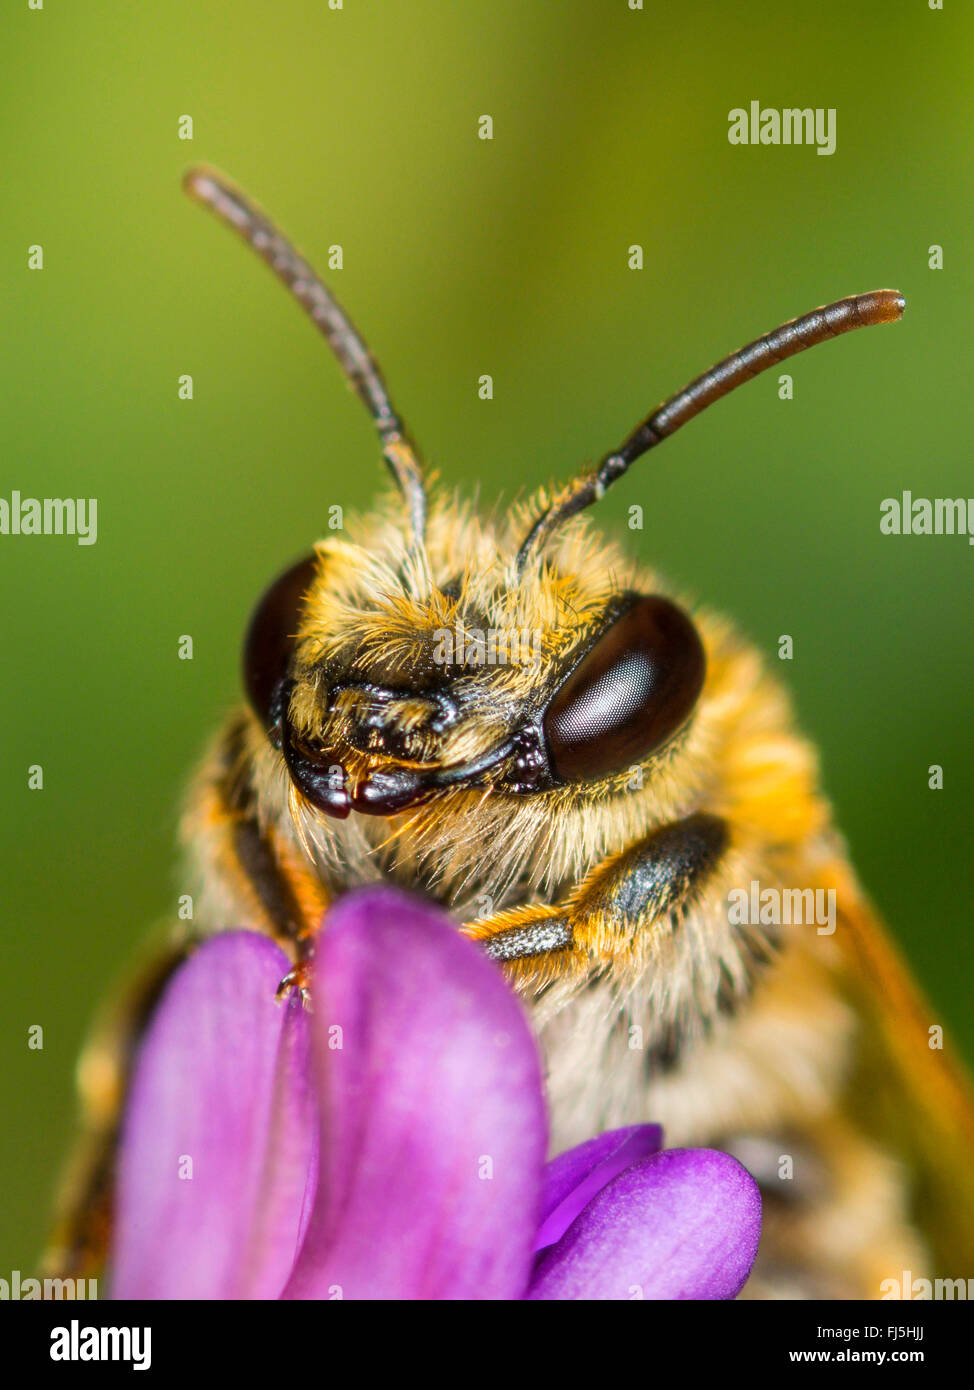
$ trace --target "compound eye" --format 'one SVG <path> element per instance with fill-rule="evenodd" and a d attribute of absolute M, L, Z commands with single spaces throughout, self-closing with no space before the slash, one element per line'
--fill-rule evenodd
<path fill-rule="evenodd" d="M 274 725 L 281 688 L 288 673 L 303 602 L 315 575 L 316 557 L 312 553 L 280 575 L 265 592 L 251 617 L 243 646 L 243 675 L 246 695 L 254 711 L 268 730 Z"/>
<path fill-rule="evenodd" d="M 687 615 L 668 599 L 657 597 L 640 597 L 611 625 L 556 692 L 545 713 L 543 724 L 552 771 L 559 782 L 579 782 L 610 775 L 641 761 L 673 736 L 692 714 L 705 678 L 705 654 L 697 630 Z"/>

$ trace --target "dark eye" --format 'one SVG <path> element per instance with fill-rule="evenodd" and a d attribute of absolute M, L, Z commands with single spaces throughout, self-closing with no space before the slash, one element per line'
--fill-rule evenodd
<path fill-rule="evenodd" d="M 274 723 L 276 697 L 287 674 L 299 622 L 302 603 L 314 577 L 317 559 L 312 553 L 278 577 L 267 590 L 255 609 L 246 633 L 243 651 L 243 671 L 245 690 L 251 706 L 267 729 Z"/>
<path fill-rule="evenodd" d="M 560 782 L 585 781 L 618 772 L 638 762 L 669 739 L 686 721 L 696 704 L 705 674 L 705 657 L 700 637 L 688 616 L 671 601 L 658 597 L 640 597 L 611 625 L 556 692 L 545 713 L 543 724 L 553 773 Z"/>

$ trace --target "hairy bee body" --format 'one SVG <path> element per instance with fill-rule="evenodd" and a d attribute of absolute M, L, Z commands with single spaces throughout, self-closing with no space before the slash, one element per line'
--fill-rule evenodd
<path fill-rule="evenodd" d="M 295 963 L 283 986 L 305 987 L 312 976 L 314 935 L 337 895 L 378 878 L 433 896 L 506 972 L 530 1010 L 545 1057 L 555 1151 L 605 1129 L 645 1121 L 662 1123 L 669 1146 L 710 1144 L 738 1153 L 765 1193 L 765 1234 L 749 1297 L 879 1298 L 906 1271 L 966 1278 L 974 1261 L 974 1185 L 968 1170 L 974 1111 L 966 1081 L 927 1036 L 933 1023 L 860 892 L 821 790 L 815 749 L 796 732 L 787 698 L 759 655 L 713 612 L 693 611 L 579 517 L 641 455 L 734 386 L 793 353 L 859 326 L 896 321 L 904 303 L 894 290 L 841 300 L 758 338 L 665 402 L 589 474 L 489 519 L 441 489 L 427 494 L 420 464 L 362 340 L 306 262 L 253 205 L 217 174 L 199 169 L 187 184 L 267 260 L 320 327 L 373 418 L 399 491 L 276 581 L 258 607 L 244 646 L 246 704 L 228 720 L 194 782 L 183 831 L 198 882 L 196 928 L 203 933 L 249 925 L 280 940 Z M 111 1152 L 128 1059 L 167 974 L 188 946 L 180 939 L 90 1051 L 81 1071 L 92 1140 L 74 1180 L 49 1264 L 60 1271 L 102 1257 L 109 1227 Z M 802 910 L 765 911 L 766 897 Z"/>
<path fill-rule="evenodd" d="M 323 818 L 290 786 L 280 757 L 252 712 L 240 711 L 220 736 L 198 783 L 184 825 L 203 891 L 202 923 L 208 931 L 261 919 L 265 929 L 287 939 L 240 824 L 257 826 L 280 881 L 309 931 L 334 894 L 381 876 L 433 895 L 484 945 L 530 933 L 565 915 L 572 945 L 500 954 L 533 1013 L 545 1053 L 556 1151 L 605 1128 L 646 1120 L 661 1122 L 672 1145 L 716 1144 L 735 1149 L 761 1175 L 768 1198 L 769 1234 L 752 1292 L 877 1298 L 883 1279 L 926 1268 L 930 1257 L 911 1214 L 911 1182 L 900 1157 L 856 1122 L 854 1089 L 864 1025 L 846 981 L 854 969 L 845 937 L 850 915 L 865 909 L 820 790 L 815 749 L 795 732 L 787 698 L 756 652 L 719 617 L 697 611 L 708 670 L 691 729 L 649 766 L 628 768 L 595 797 L 567 787 L 520 800 L 461 790 L 395 817 Z M 427 534 L 428 571 L 413 573 L 401 531 L 381 512 L 318 548 L 318 576 L 309 594 L 298 646 L 310 668 L 348 639 L 376 679 L 393 684 L 424 665 L 441 632 L 475 628 L 539 630 L 541 667 L 560 649 L 572 649 L 619 592 L 660 592 L 664 586 L 581 523 L 565 530 L 538 580 L 511 597 L 504 581 L 517 526 L 488 524 L 448 496 L 432 505 Z M 837 894 L 840 925 L 730 923 L 729 895 L 750 885 Z M 531 667 L 475 665 L 468 679 L 491 687 L 491 717 L 443 756 L 474 756 L 496 739 Z M 655 862 L 677 866 L 663 890 L 658 872 L 637 885 L 618 868 L 646 843 L 660 847 Z"/>

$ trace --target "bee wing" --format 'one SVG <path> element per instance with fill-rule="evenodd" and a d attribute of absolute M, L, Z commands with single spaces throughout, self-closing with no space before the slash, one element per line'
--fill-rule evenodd
<path fill-rule="evenodd" d="M 937 1274 L 952 1278 L 974 1276 L 974 1092 L 970 1080 L 951 1052 L 940 1047 L 938 1018 L 916 985 L 876 912 L 858 893 L 839 890 L 836 940 L 843 951 L 846 994 L 854 1004 L 863 1025 L 857 1066 L 848 1098 L 855 1119 L 903 1157 L 915 1178 L 913 1197 L 914 1218 L 930 1246 Z"/>

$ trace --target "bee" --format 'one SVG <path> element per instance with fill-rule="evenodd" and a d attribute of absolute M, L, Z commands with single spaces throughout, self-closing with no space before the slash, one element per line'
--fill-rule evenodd
<path fill-rule="evenodd" d="M 786 323 L 731 354 L 654 410 L 591 470 L 490 518 L 429 479 L 365 342 L 313 269 L 258 208 L 216 171 L 194 168 L 184 186 L 259 253 L 313 319 L 374 422 L 393 487 L 371 512 L 323 541 L 272 583 L 255 609 L 242 647 L 245 702 L 216 738 L 194 783 L 182 832 L 199 881 L 198 932 L 248 925 L 279 940 L 294 963 L 280 990 L 307 990 L 317 927 L 338 894 L 376 878 L 431 895 L 506 973 L 530 1012 L 545 1058 L 555 1151 L 618 1125 L 661 1122 L 669 1145 L 709 1145 L 736 1153 L 762 1185 L 766 1215 L 761 1251 L 745 1297 L 877 1298 L 903 1270 L 967 1277 L 974 1254 L 974 1191 L 969 1160 L 974 1111 L 966 1079 L 948 1053 L 929 1044 L 933 1019 L 860 888 L 820 787 L 816 750 L 796 729 L 787 697 L 757 652 L 719 615 L 694 607 L 591 527 L 589 510 L 642 456 L 737 386 L 798 352 L 857 328 L 899 320 L 905 301 L 892 289 L 845 298 Z M 128 994 L 83 1059 L 80 1078 L 89 1127 L 47 1263 L 56 1272 L 90 1269 L 103 1261 L 110 1230 L 112 1157 L 128 1062 L 169 974 L 193 943 L 177 940 Z M 731 903 L 757 889 L 797 903 L 834 902 L 830 926 L 780 913 L 733 913 Z"/>

